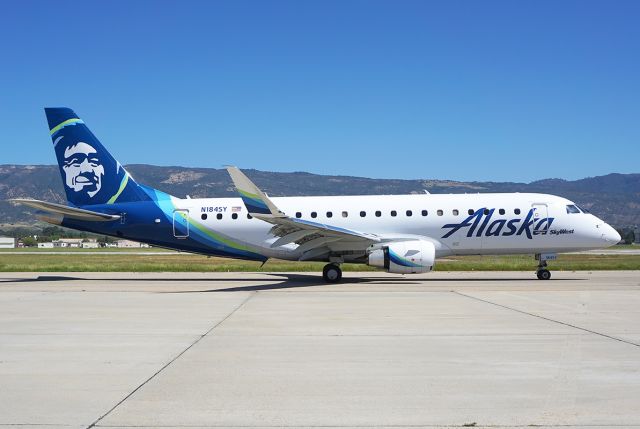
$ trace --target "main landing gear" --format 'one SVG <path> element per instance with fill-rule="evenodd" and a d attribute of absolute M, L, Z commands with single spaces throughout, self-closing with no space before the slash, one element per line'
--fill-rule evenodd
<path fill-rule="evenodd" d="M 557 254 L 553 253 L 544 253 L 542 254 L 536 254 L 535 258 L 538 262 L 538 266 L 536 272 L 537 278 L 540 280 L 548 280 L 551 278 L 551 274 L 547 267 L 547 260 L 553 260 L 557 259 Z"/>
<path fill-rule="evenodd" d="M 325 282 L 332 283 L 337 283 L 341 281 L 342 275 L 342 271 L 339 265 L 335 263 L 328 263 L 323 269 L 323 278 Z"/>

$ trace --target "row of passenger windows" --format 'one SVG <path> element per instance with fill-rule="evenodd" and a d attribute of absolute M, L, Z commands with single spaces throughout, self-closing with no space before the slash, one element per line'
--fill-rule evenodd
<path fill-rule="evenodd" d="M 413 217 L 413 210 L 405 210 L 405 217 Z M 392 218 L 398 216 L 398 212 L 392 209 L 389 213 Z M 374 212 L 374 217 L 382 217 L 382 211 L 378 210 Z M 459 209 L 452 209 L 452 216 L 459 216 Z M 342 211 L 341 216 L 346 219 L 349 215 L 349 211 Z M 425 217 L 429 214 L 427 210 L 421 210 L 420 212 L 421 216 Z M 333 218 L 333 212 L 327 210 L 326 215 L 327 218 Z M 368 212 L 360 210 L 359 215 L 361 217 L 366 217 Z M 439 216 L 443 216 L 445 211 L 440 209 L 435 212 Z M 318 213 L 314 211 L 309 214 L 314 219 L 318 217 Z M 208 216 L 205 212 L 201 214 L 201 220 L 207 220 Z M 476 213 L 472 208 L 467 211 L 468 215 L 473 215 Z M 297 218 L 302 218 L 302 213 L 297 211 L 294 216 Z M 499 209 L 498 211 L 500 215 L 504 215 L 507 211 L 504 209 Z M 218 213 L 215 217 L 219 220 L 223 218 L 223 213 Z M 518 215 L 522 212 L 519 208 L 514 209 L 514 214 Z M 237 219 L 239 214 L 233 213 L 231 214 L 232 219 Z M 484 209 L 484 215 L 488 215 L 490 213 L 489 209 Z M 247 214 L 248 219 L 252 218 L 251 214 Z"/>
<path fill-rule="evenodd" d="M 203 220 L 207 220 L 208 216 L 206 213 L 202 213 L 201 215 L 201 219 Z M 216 216 L 217 219 L 220 220 L 223 218 L 223 214 L 222 213 L 218 213 Z M 238 214 L 236 213 L 232 213 L 231 217 L 235 220 L 236 219 L 238 218 Z M 250 219 L 253 217 L 248 214 L 247 213 L 247 218 Z"/>
<path fill-rule="evenodd" d="M 392 218 L 398 216 L 398 212 L 395 210 L 391 210 L 389 213 Z M 406 210 L 405 213 L 406 217 L 410 217 L 414 215 L 412 210 Z M 349 211 L 342 211 L 341 214 L 344 219 L 349 216 Z M 378 210 L 374 212 L 375 217 L 381 217 L 383 212 Z M 420 212 L 421 216 L 428 216 L 429 212 L 426 210 L 421 210 Z M 444 216 L 444 210 L 440 209 L 435 212 L 439 216 Z M 458 209 L 452 209 L 452 215 L 457 216 L 460 214 Z M 360 217 L 366 217 L 368 212 L 364 211 L 360 211 L 359 214 Z M 326 217 L 329 218 L 333 217 L 333 212 L 329 211 L 326 213 Z M 312 218 L 317 218 L 318 214 L 316 211 L 310 213 Z M 470 209 L 467 211 L 468 215 L 472 215 L 476 213 L 473 209 Z M 302 212 L 296 212 L 295 215 L 296 218 L 302 218 Z M 507 211 L 504 209 L 499 209 L 499 214 L 504 215 Z M 519 209 L 514 209 L 514 214 L 519 215 L 522 211 Z M 489 209 L 484 209 L 484 214 L 487 215 L 490 213 Z"/>

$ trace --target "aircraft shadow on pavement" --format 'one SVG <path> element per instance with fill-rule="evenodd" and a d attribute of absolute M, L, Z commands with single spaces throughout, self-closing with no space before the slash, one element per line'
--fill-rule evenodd
<path fill-rule="evenodd" d="M 325 286 L 325 287 L 340 286 L 347 288 L 352 284 L 390 285 L 416 285 L 443 282 L 451 283 L 486 282 L 522 282 L 539 281 L 534 278 L 515 278 L 511 277 L 495 278 L 422 278 L 418 281 L 407 278 L 390 279 L 386 277 L 345 277 L 340 284 L 328 284 L 323 281 L 322 277 L 317 274 L 283 273 L 264 273 L 264 277 L 206 278 L 95 278 L 91 279 L 78 276 L 40 276 L 33 278 L 12 279 L 8 278 L 0 278 L 0 283 L 23 283 L 94 280 L 102 282 L 179 282 L 183 283 L 190 282 L 206 283 L 211 282 L 223 282 L 228 283 L 241 282 L 246 283 L 259 282 L 259 284 L 200 290 L 174 291 L 161 291 L 155 293 L 193 293 L 216 292 L 239 292 L 290 289 Z M 552 282 L 563 281 L 582 281 L 587 279 L 581 278 L 563 278 L 561 279 L 553 279 Z M 273 283 L 264 284 L 265 281 Z"/>
<path fill-rule="evenodd" d="M 371 284 L 372 286 L 383 285 L 427 285 L 431 283 L 444 282 L 450 283 L 485 282 L 523 282 L 540 281 L 534 278 L 533 279 L 513 278 L 490 278 L 470 279 L 466 278 L 434 279 L 421 279 L 421 281 L 413 281 L 408 279 L 400 278 L 396 280 L 378 277 L 347 278 L 343 278 L 341 282 L 337 284 L 329 284 L 323 281 L 321 277 L 317 275 L 285 274 L 277 274 L 277 277 L 287 277 L 284 279 L 270 278 L 266 279 L 210 279 L 216 281 L 224 280 L 226 282 L 240 281 L 245 282 L 258 281 L 263 282 L 266 280 L 273 281 L 273 284 L 267 284 L 249 285 L 217 289 L 201 290 L 157 292 L 160 293 L 188 293 L 233 292 L 259 291 L 285 289 L 291 289 L 311 287 L 344 287 L 344 291 L 348 291 L 348 286 L 355 284 Z M 569 279 L 557 279 L 553 281 L 578 281 L 587 279 L 574 278 Z M 174 279 L 174 281 L 182 281 L 179 279 Z M 337 292 L 340 289 L 332 289 Z M 194 279 L 185 279 L 189 281 Z M 206 279 L 202 281 L 210 281 Z"/>
<path fill-rule="evenodd" d="M 34 278 L 20 278 L 16 279 L 8 278 L 0 278 L 0 283 L 21 283 L 44 282 L 65 281 L 84 280 L 88 279 L 80 277 L 62 276 L 39 276 Z"/>
<path fill-rule="evenodd" d="M 312 287 L 321 287 L 342 286 L 347 287 L 352 284 L 376 283 L 377 284 L 420 284 L 417 282 L 413 282 L 400 279 L 394 282 L 380 281 L 382 278 L 345 278 L 338 284 L 328 284 L 317 274 L 279 274 L 269 274 L 267 278 L 237 279 L 214 279 L 217 281 L 223 280 L 227 282 L 242 281 L 240 282 L 271 281 L 275 283 L 265 284 L 249 285 L 217 289 L 167 292 L 159 292 L 162 293 L 188 293 L 221 292 L 240 292 L 269 290 L 290 289 Z"/>
<path fill-rule="evenodd" d="M 260 282 L 261 284 L 203 290 L 173 291 L 162 291 L 156 293 L 192 293 L 215 292 L 236 292 L 270 290 L 324 286 L 333 286 L 324 282 L 321 276 L 315 274 L 265 273 L 263 277 L 257 277 L 248 278 L 244 277 L 224 278 L 111 278 L 87 278 L 72 276 L 40 276 L 33 278 L 9 279 L 0 279 L 0 283 L 32 283 L 43 282 L 95 280 L 101 282 L 146 282 L 197 283 L 220 282 L 230 283 L 239 282 L 245 283 Z M 340 285 L 347 286 L 351 284 L 376 282 L 376 284 L 418 284 L 420 283 L 400 279 L 393 281 L 383 278 L 344 278 Z M 265 280 L 274 283 L 264 284 Z"/>

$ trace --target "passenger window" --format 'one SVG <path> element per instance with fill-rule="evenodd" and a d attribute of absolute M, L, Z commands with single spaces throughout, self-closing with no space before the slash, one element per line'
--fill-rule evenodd
<path fill-rule="evenodd" d="M 208 215 L 206 213 L 202 213 L 204 214 L 201 214 L 201 219 L 203 220 L 207 220 Z"/>
<path fill-rule="evenodd" d="M 567 213 L 571 214 L 576 213 L 580 213 L 580 210 L 574 205 L 567 205 L 566 208 Z"/>
<path fill-rule="evenodd" d="M 332 212 L 330 211 L 329 211 L 326 213 L 326 217 L 329 218 L 333 217 L 332 216 Z"/>
<path fill-rule="evenodd" d="M 311 212 L 311 217 L 313 218 L 317 218 L 317 212 Z"/>
<path fill-rule="evenodd" d="M 474 210 L 473 209 L 469 209 L 468 212 L 469 215 L 473 215 L 474 214 Z"/>
<path fill-rule="evenodd" d="M 238 214 L 237 213 L 233 213 L 232 215 L 232 219 L 234 219 L 234 220 L 238 218 Z"/>
<path fill-rule="evenodd" d="M 346 211 L 342 211 L 342 216 L 343 218 L 347 218 L 348 216 L 348 212 Z"/>
<path fill-rule="evenodd" d="M 218 220 L 221 220 L 223 216 L 222 215 L 221 213 L 218 213 L 216 217 L 217 217 Z"/>
<path fill-rule="evenodd" d="M 296 212 L 295 215 L 296 218 L 301 218 L 302 215 L 301 212 Z"/>
<path fill-rule="evenodd" d="M 518 215 L 521 213 L 521 210 L 517 208 L 515 210 L 514 208 L 514 212 L 517 216 Z"/>
<path fill-rule="evenodd" d="M 397 216 L 397 212 L 394 210 L 393 209 L 390 213 L 391 216 L 393 217 Z"/>
<path fill-rule="evenodd" d="M 381 211 L 376 211 L 375 214 L 376 217 L 381 217 Z"/>
<path fill-rule="evenodd" d="M 422 210 L 421 212 L 422 216 L 426 216 L 428 215 L 428 211 L 426 210 Z"/>
<path fill-rule="evenodd" d="M 454 216 L 458 216 L 459 215 L 459 211 L 456 209 L 454 209 L 452 213 L 453 213 Z"/>
<path fill-rule="evenodd" d="M 366 212 L 364 211 L 360 211 L 360 217 L 366 217 Z"/>
<path fill-rule="evenodd" d="M 441 209 L 437 210 L 437 215 L 439 216 L 443 216 L 443 210 L 439 210 Z"/>
<path fill-rule="evenodd" d="M 499 213 L 500 215 L 504 215 L 505 214 L 505 210 L 503 209 L 499 209 Z"/>
<path fill-rule="evenodd" d="M 484 211 L 484 215 L 489 215 L 490 211 L 489 209 L 485 208 Z"/>

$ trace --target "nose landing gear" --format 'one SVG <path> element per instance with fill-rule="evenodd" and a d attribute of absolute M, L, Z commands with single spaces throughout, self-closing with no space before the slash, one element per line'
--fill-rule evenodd
<path fill-rule="evenodd" d="M 538 262 L 538 266 L 536 272 L 537 278 L 540 280 L 548 280 L 551 278 L 551 274 L 547 267 L 547 260 L 555 260 L 558 256 L 555 254 L 536 254 L 535 257 Z"/>
<path fill-rule="evenodd" d="M 543 263 L 539 264 L 538 268 L 536 272 L 537 278 L 540 280 L 548 280 L 551 278 L 551 274 L 549 270 L 545 268 L 547 267 L 546 261 L 543 261 Z"/>

